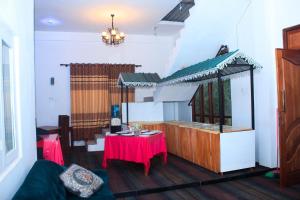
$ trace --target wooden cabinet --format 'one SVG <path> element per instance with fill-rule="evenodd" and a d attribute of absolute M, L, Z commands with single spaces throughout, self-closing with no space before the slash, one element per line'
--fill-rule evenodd
<path fill-rule="evenodd" d="M 144 129 L 151 130 L 160 130 L 164 132 L 165 132 L 165 124 L 163 123 L 159 123 L 155 124 L 142 124 L 142 128 Z"/>
<path fill-rule="evenodd" d="M 143 124 L 142 127 L 144 129 L 150 130 L 154 130 L 153 127 L 153 125 L 151 124 Z"/>
<path fill-rule="evenodd" d="M 221 152 L 220 148 L 221 144 L 220 138 L 221 134 L 210 134 L 210 143 L 211 147 L 210 149 L 211 159 L 210 163 L 211 161 L 210 169 L 213 171 L 217 172 L 221 172 L 221 162 L 220 156 Z M 233 143 L 232 145 L 234 145 Z M 255 167 L 255 164 L 254 165 Z"/>
<path fill-rule="evenodd" d="M 234 132 L 220 133 L 216 131 L 212 131 L 195 127 L 190 124 L 172 122 L 170 123 L 162 123 L 144 124 L 143 128 L 151 130 L 161 130 L 165 132 L 168 152 L 178 156 L 217 173 L 247 168 L 255 166 L 255 138 L 253 130 L 242 130 Z M 234 144 L 238 148 L 236 149 L 232 148 Z M 243 162 L 240 161 L 244 158 Z M 223 156 L 221 160 L 221 155 Z M 236 144 L 238 143 L 243 145 Z"/>
<path fill-rule="evenodd" d="M 178 154 L 178 133 L 175 126 L 168 124 L 166 124 L 166 130 L 165 130 L 167 146 L 168 152 L 169 152 L 176 155 Z"/>
<path fill-rule="evenodd" d="M 177 145 L 178 148 L 177 155 L 187 160 L 192 161 L 193 159 L 193 150 L 191 147 L 191 136 L 190 129 L 183 127 L 178 127 L 178 126 L 174 128 L 177 129 L 178 138 L 176 139 L 178 140 Z"/>
<path fill-rule="evenodd" d="M 191 129 L 191 145 L 193 157 L 193 162 L 208 169 L 211 169 L 211 151 L 210 136 L 211 134 L 207 132 L 204 132 L 198 129 Z"/>
<path fill-rule="evenodd" d="M 167 125 L 170 127 L 167 131 L 167 143 L 170 142 L 172 143 L 166 146 L 171 146 L 171 144 L 176 144 L 172 147 L 176 147 L 176 149 L 172 148 L 171 147 L 170 152 L 176 155 L 215 172 L 220 172 L 220 142 L 219 134 L 215 134 L 204 130 L 188 127 L 177 125 Z"/>
<path fill-rule="evenodd" d="M 178 156 L 194 163 L 215 172 L 220 172 L 220 142 L 219 134 L 215 134 L 207 131 L 195 128 L 181 126 L 180 124 L 172 123 L 158 123 L 156 124 L 143 124 L 143 129 L 154 130 L 161 130 L 165 132 L 166 138 L 167 148 L 168 152 Z"/>

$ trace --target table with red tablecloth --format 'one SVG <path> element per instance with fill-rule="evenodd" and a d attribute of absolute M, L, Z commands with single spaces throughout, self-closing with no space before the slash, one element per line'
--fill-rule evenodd
<path fill-rule="evenodd" d="M 144 164 L 145 172 L 147 176 L 150 168 L 150 161 L 155 155 L 162 154 L 163 156 L 164 163 L 168 162 L 167 161 L 167 151 L 165 137 L 165 133 L 158 133 L 158 134 L 146 136 L 126 136 L 118 135 L 114 136 L 106 135 L 105 140 L 104 155 L 102 165 L 103 168 L 107 168 L 107 160 L 114 159 L 135 162 Z"/>
<path fill-rule="evenodd" d="M 51 134 L 47 135 L 43 135 L 39 136 L 41 139 L 41 140 L 37 142 L 37 147 L 43 149 L 43 157 L 45 160 L 49 160 L 54 162 L 60 165 L 64 165 L 63 155 L 62 152 L 59 136 L 58 134 Z"/>

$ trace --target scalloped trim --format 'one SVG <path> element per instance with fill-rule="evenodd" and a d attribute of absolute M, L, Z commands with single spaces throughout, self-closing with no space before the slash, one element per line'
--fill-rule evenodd
<path fill-rule="evenodd" d="M 118 84 L 119 88 L 122 81 L 123 85 L 131 88 L 138 87 L 154 87 L 158 84 L 154 82 L 124 82 L 124 80 L 122 76 L 121 75 L 120 73 L 118 79 L 117 84 L 118 82 L 117 86 Z"/>
<path fill-rule="evenodd" d="M 151 82 L 123 82 L 123 85 L 129 87 L 154 87 L 158 84 Z M 118 86 L 120 86 L 119 83 Z"/>
<path fill-rule="evenodd" d="M 241 58 L 245 59 L 248 63 L 254 66 L 254 69 L 260 69 L 263 67 L 253 59 L 247 56 L 243 53 L 239 51 L 237 51 L 237 52 L 227 58 L 220 63 L 214 68 L 186 76 L 171 80 L 164 82 L 159 83 L 158 85 L 161 86 L 175 84 L 183 82 L 205 76 L 216 73 L 219 70 L 221 70 L 227 67 L 227 65 L 232 63 L 236 58 Z M 207 80 L 207 82 L 212 82 L 209 80 Z M 231 75 L 227 76 L 230 77 L 230 76 Z"/>

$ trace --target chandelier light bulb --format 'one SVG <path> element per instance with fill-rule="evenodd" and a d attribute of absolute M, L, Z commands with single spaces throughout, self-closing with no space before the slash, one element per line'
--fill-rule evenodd
<path fill-rule="evenodd" d="M 107 36 L 107 32 L 103 31 L 105 32 L 102 32 L 102 36 L 104 37 Z"/>
<path fill-rule="evenodd" d="M 111 35 L 116 35 L 117 33 L 115 29 L 112 29 L 111 31 Z"/>

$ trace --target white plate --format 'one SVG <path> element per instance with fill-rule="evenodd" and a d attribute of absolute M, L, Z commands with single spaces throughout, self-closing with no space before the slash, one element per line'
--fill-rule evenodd
<path fill-rule="evenodd" d="M 117 136 L 119 134 L 108 134 L 105 136 Z"/>
<path fill-rule="evenodd" d="M 120 134 L 120 136 L 134 136 L 134 134 Z"/>
<path fill-rule="evenodd" d="M 130 130 L 123 130 L 125 131 L 119 131 L 115 133 L 117 134 L 127 134 L 131 132 Z"/>
<path fill-rule="evenodd" d="M 147 132 L 141 134 L 143 135 L 152 135 L 156 134 L 161 133 L 161 131 L 155 130 L 153 131 L 151 131 Z"/>

